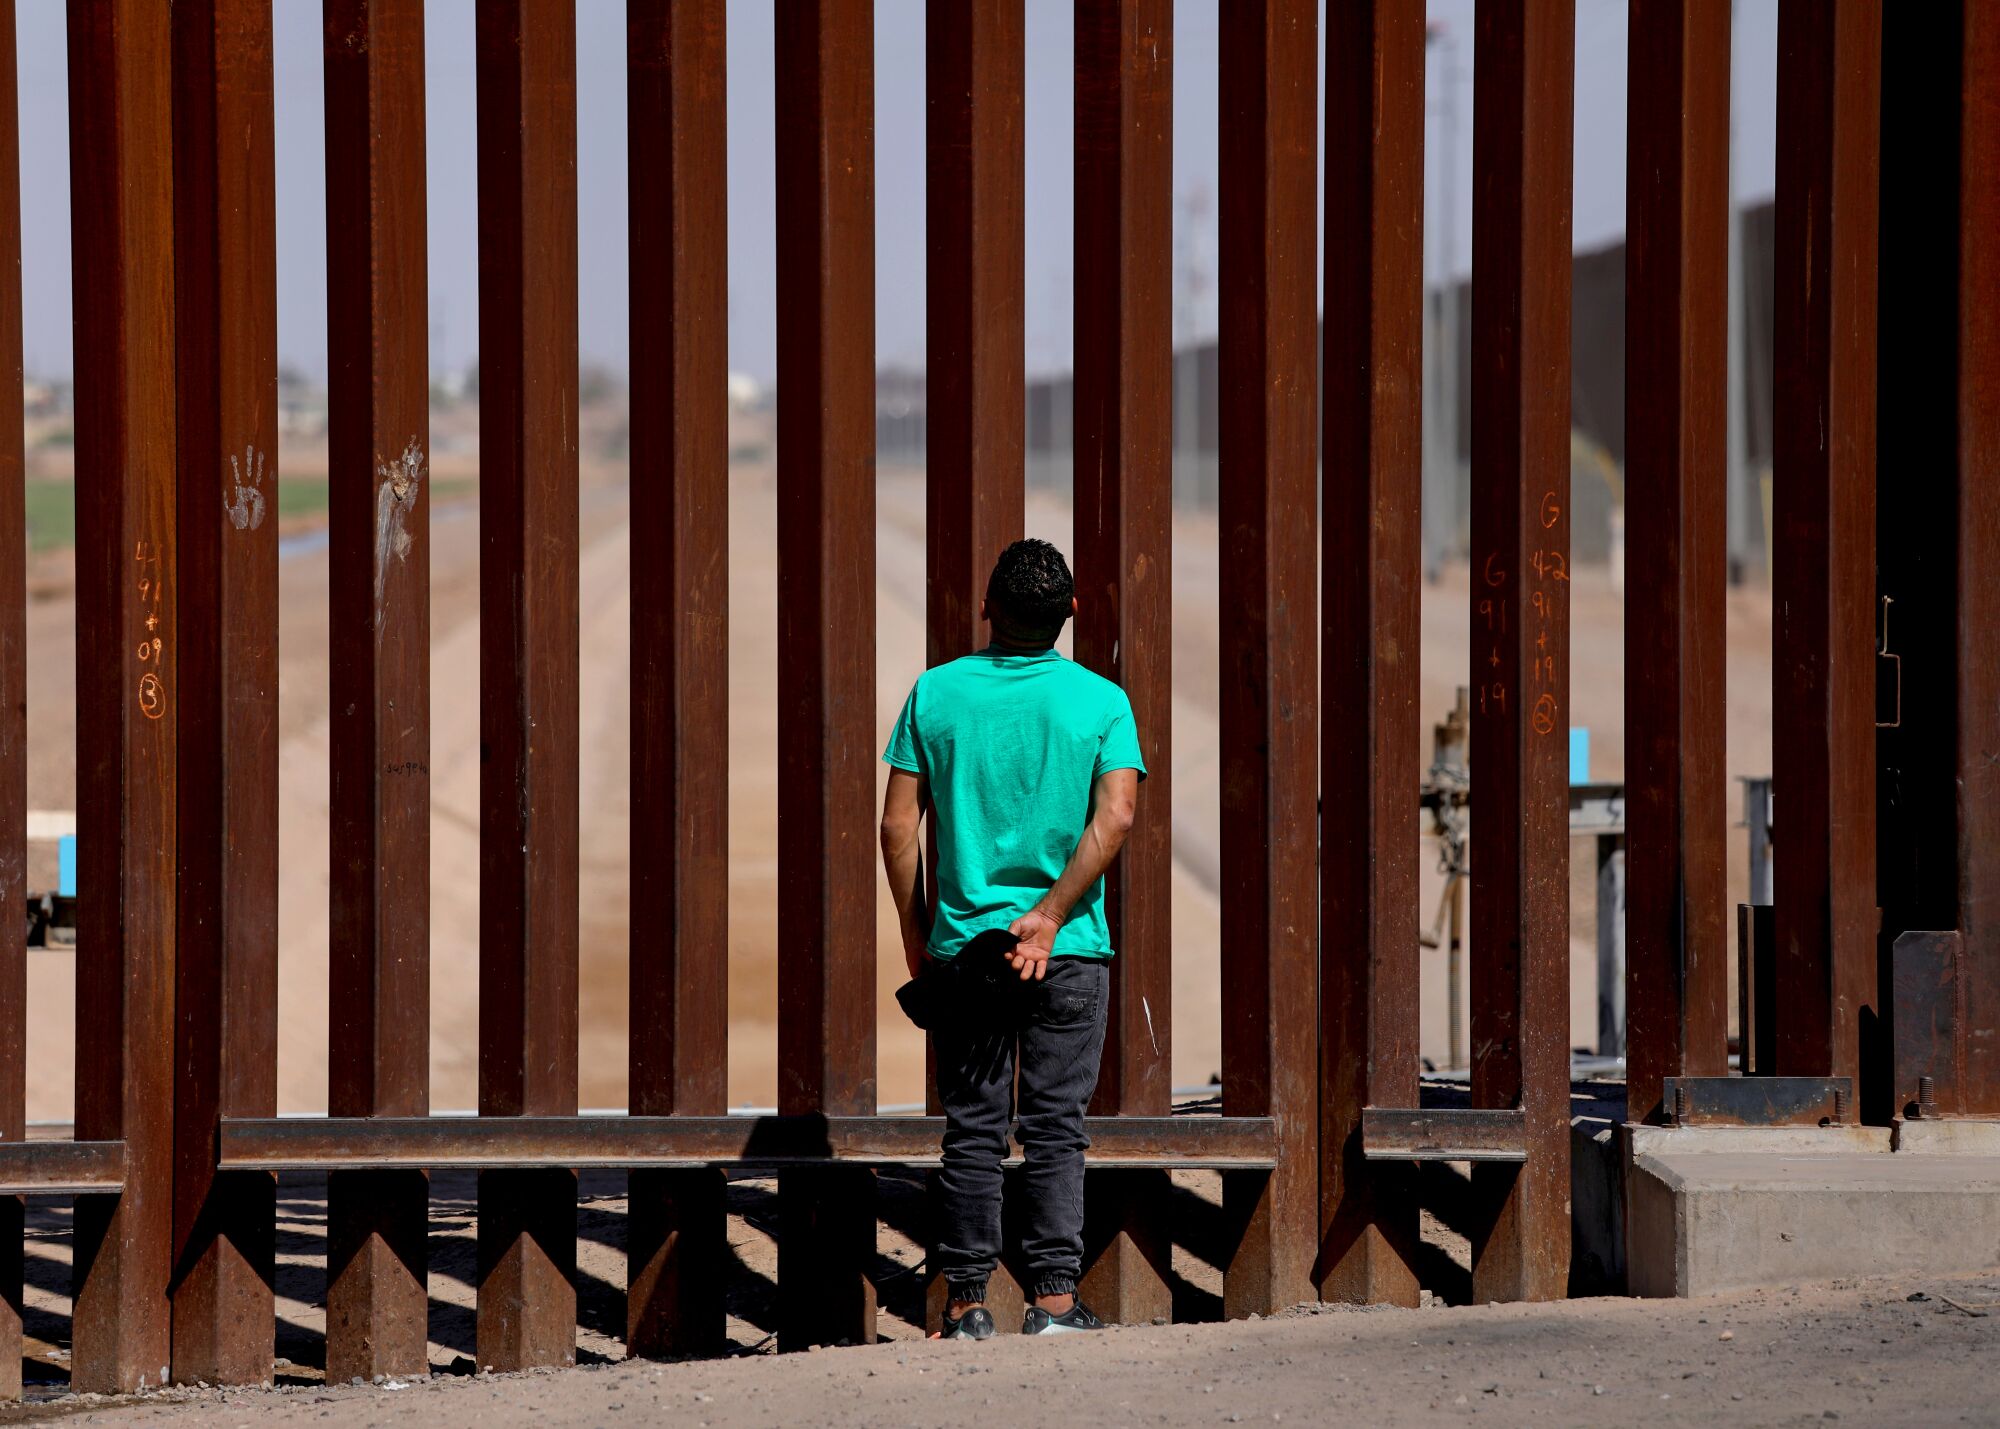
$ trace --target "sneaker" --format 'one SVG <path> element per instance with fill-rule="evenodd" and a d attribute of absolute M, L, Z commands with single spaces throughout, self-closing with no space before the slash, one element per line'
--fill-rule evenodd
<path fill-rule="evenodd" d="M 1079 1300 L 1074 1300 L 1069 1310 L 1059 1316 L 1032 1304 L 1025 1311 L 1022 1331 L 1024 1335 L 1100 1330 L 1108 1327 Z"/>
<path fill-rule="evenodd" d="M 992 1337 L 997 1329 L 991 1312 L 982 1306 L 970 1309 L 956 1319 L 946 1317 L 938 1337 L 945 1340 L 954 1339 L 984 1340 Z"/>

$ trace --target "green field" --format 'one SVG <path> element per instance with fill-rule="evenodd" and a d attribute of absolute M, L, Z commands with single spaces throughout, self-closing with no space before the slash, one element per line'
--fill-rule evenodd
<path fill-rule="evenodd" d="M 75 510 L 73 484 L 67 480 L 33 480 L 25 483 L 26 517 L 30 548 L 36 552 L 68 548 L 75 543 Z M 282 478 L 277 482 L 278 514 L 281 520 L 323 516 L 329 504 L 329 482 L 325 476 Z M 433 501 L 449 501 L 475 489 L 476 483 L 467 478 L 434 482 L 432 490 Z"/>
<path fill-rule="evenodd" d="M 26 522 L 30 548 L 36 552 L 69 547 L 74 543 L 75 515 L 73 483 L 66 481 L 30 481 L 25 484 Z"/>

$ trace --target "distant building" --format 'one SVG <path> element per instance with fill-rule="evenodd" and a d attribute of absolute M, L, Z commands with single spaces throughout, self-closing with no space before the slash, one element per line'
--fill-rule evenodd
<path fill-rule="evenodd" d="M 278 376 L 278 429 L 281 437 L 311 441 L 324 438 L 328 428 L 328 398 L 324 387 L 297 368 L 281 364 Z"/>

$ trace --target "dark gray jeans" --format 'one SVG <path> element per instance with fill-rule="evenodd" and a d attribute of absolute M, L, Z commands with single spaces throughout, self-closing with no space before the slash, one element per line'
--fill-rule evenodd
<path fill-rule="evenodd" d="M 1019 1049 L 1019 1137 L 1025 1159 L 1021 1250 L 1028 1267 L 1030 1295 L 1073 1294 L 1081 1266 L 1084 1212 L 1084 1112 L 1096 1084 L 1105 1034 L 1109 964 L 1102 959 L 1052 958 L 1044 980 L 1014 986 L 979 1020 L 941 1028 L 934 1033 L 938 1090 L 946 1118 L 941 1169 L 934 1181 L 937 1241 L 931 1264 L 944 1275 L 952 1300 L 981 1300 L 1002 1249 L 1002 1161 L 1007 1153 Z"/>

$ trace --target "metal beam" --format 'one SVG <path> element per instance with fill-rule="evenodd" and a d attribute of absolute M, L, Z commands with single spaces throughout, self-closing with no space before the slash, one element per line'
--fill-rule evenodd
<path fill-rule="evenodd" d="M 275 1182 L 263 1174 L 217 1176 L 212 1147 L 219 1115 L 270 1115 L 276 1111 L 278 810 L 277 379 L 272 43 L 270 0 L 184 0 L 173 7 L 175 260 L 181 605 L 178 848 L 172 1368 L 176 1382 L 269 1383 L 274 1353 Z"/>
<path fill-rule="evenodd" d="M 779 1110 L 792 1113 L 866 1114 L 875 1107 L 875 870 L 868 830 L 875 816 L 875 582 L 873 16 L 871 0 L 800 0 L 776 8 L 778 384 L 789 395 L 778 413 L 779 946 Z M 781 1187 L 779 1340 L 786 1350 L 823 1342 L 873 1343 L 875 1329 L 873 1186 L 865 1172 L 807 1172 Z"/>
<path fill-rule="evenodd" d="M 180 694 L 179 573 L 176 546 L 173 132 L 170 10 L 148 0 L 71 4 L 68 19 L 73 294 L 76 370 L 77 639 L 77 761 L 80 885 L 94 891 L 79 910 L 77 1030 L 75 1122 L 81 1139 L 126 1142 L 128 1179 L 123 1194 L 81 1196 L 76 1207 L 73 1389 L 119 1394 L 163 1381 L 169 1360 L 176 896 L 176 731 Z"/>
<path fill-rule="evenodd" d="M 1315 609 L 1318 575 L 1316 540 L 1315 325 L 1317 8 L 1313 0 L 1244 0 L 1221 11 L 1220 67 L 1220 670 L 1222 918 L 1231 931 L 1231 967 L 1221 986 L 1224 1113 L 1272 1117 L 1279 1137 L 1277 1170 L 1224 1177 L 1225 1214 L 1243 1228 L 1224 1273 L 1225 1315 L 1269 1314 L 1312 1297 L 1318 1211 L 1317 939 L 1315 785 L 1318 727 Z"/>
<path fill-rule="evenodd" d="M 329 1108 L 335 1116 L 419 1116 L 428 1110 L 430 971 L 429 452 L 423 11 L 420 0 L 326 0 L 324 13 L 329 363 L 331 800 Z M 330 1177 L 326 1375 L 333 1381 L 424 1372 L 427 1362 L 427 1185 L 421 1174 L 356 1169 Z"/>
<path fill-rule="evenodd" d="M 1428 1109 L 1371 1107 L 1363 1109 L 1360 1139 L 1366 1159 L 1404 1161 L 1427 1160 L 1523 1163 L 1527 1158 L 1526 1118 L 1523 1109 Z"/>
<path fill-rule="evenodd" d="M 1727 391 L 1730 11 L 1728 5 L 1639 0 L 1630 8 L 1627 250 L 1625 698 L 1628 807 L 1625 908 L 1628 1120 L 1657 1120 L 1663 1077 L 1727 1071 L 1728 959 L 1724 689 L 1727 558 Z"/>
<path fill-rule="evenodd" d="M 635 0 L 627 12 L 628 119 L 631 277 L 631 521 L 634 550 L 654 553 L 658 560 L 632 565 L 631 926 L 649 933 L 633 940 L 630 964 L 630 1105 L 635 1114 L 718 1114 L 727 1105 L 728 977 L 728 641 L 727 232 L 725 156 L 725 27 L 722 0 Z M 629 1190 L 627 1351 L 634 1356 L 714 1352 L 724 1343 L 725 1310 L 713 1287 L 726 1253 L 723 1183 L 718 1173 L 703 1171 L 634 1175 Z"/>
<path fill-rule="evenodd" d="M 1421 9 L 1392 0 L 1330 6 L 1326 56 L 1325 293 L 1322 475 L 1325 516 L 1321 570 L 1320 930 L 1319 1295 L 1325 1300 L 1416 1305 L 1418 1204 L 1407 1169 L 1366 1163 L 1362 1142 L 1363 1108 L 1419 1104 L 1417 844 L 1410 836 L 1410 796 L 1421 780 L 1418 662 L 1422 529 L 1422 236 L 1425 31 Z"/>
<path fill-rule="evenodd" d="M 1524 1165 L 1475 1167 L 1474 1181 L 1487 1213 L 1473 1247 L 1475 1300 L 1545 1300 L 1566 1294 L 1569 1246 L 1567 725 L 1568 721 L 1570 296 L 1574 0 L 1492 0 L 1478 9 L 1476 22 L 1472 438 L 1472 654 L 1474 678 L 1470 755 L 1481 788 L 1480 846 L 1471 871 L 1473 1101 L 1478 1107 L 1525 1111 L 1528 1154 Z"/>
<path fill-rule="evenodd" d="M 852 1166 L 936 1166 L 944 1121 L 939 1117 L 826 1116 L 804 1114 L 767 1116 L 658 1116 L 363 1118 L 296 1118 L 225 1120 L 218 1157 L 223 1167 L 274 1170 L 327 1170 L 360 1165 L 414 1168 L 620 1168 Z M 1279 1144 L 1272 1118 L 1167 1116 L 1087 1118 L 1090 1162 L 1130 1168 L 1269 1169 Z"/>
<path fill-rule="evenodd" d="M 568 1114 L 576 1111 L 578 1068 L 579 727 L 578 410 L 575 28 L 574 0 L 497 0 L 476 10 L 480 263 L 481 645 L 480 1112 L 495 1116 Z M 572 1363 L 575 1345 L 575 1182 L 570 1172 L 490 1172 L 479 1184 L 478 1361 L 501 1370 Z"/>
<path fill-rule="evenodd" d="M 1881 6 L 1873 0 L 1835 0 L 1821 6 L 1790 0 L 1779 11 L 1775 244 L 1776 298 L 1774 464 L 1773 776 L 1784 825 L 1775 850 L 1776 957 L 1783 997 L 1777 1005 L 1776 1072 L 1793 1075 L 1849 1077 L 1872 1103 L 1873 1082 L 1863 1079 L 1862 1023 L 1876 1012 L 1875 680 L 1877 615 L 1875 559 L 1876 287 Z"/>
<path fill-rule="evenodd" d="M 1171 331 L 1170 327 L 1172 0 L 1079 0 L 1074 9 L 1075 121 L 1075 428 L 1074 555 L 1079 607 L 1074 636 L 1077 660 L 1125 688 L 1152 769 L 1138 802 L 1135 825 L 1106 882 L 1105 908 L 1116 956 L 1104 1059 L 1092 1108 L 1098 1113 L 1161 1114 L 1170 1100 L 1171 952 Z M 1117 1322 L 1145 1323 L 1170 1313 L 1168 1241 L 1156 1220 L 1161 1187 L 1144 1180 L 1099 1180 L 1088 1192 L 1096 1220 L 1111 1227 L 1082 1289 L 1099 1313 Z"/>
<path fill-rule="evenodd" d="M 121 1141 L 12 1141 L 0 1146 L 0 1195 L 80 1195 L 118 1192 L 124 1187 L 127 1170 L 126 1148 Z"/>

